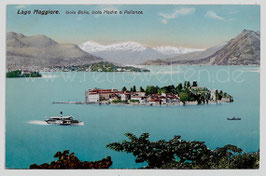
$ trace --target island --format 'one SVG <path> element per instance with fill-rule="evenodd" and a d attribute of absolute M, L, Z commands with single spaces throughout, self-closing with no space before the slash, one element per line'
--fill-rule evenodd
<path fill-rule="evenodd" d="M 62 66 L 55 66 L 47 68 L 45 71 L 54 72 L 77 72 L 81 71 L 86 72 L 150 72 L 150 70 L 143 68 L 139 68 L 131 66 L 122 66 L 116 65 L 113 63 L 102 61 L 100 62 L 89 64 L 80 65 Z"/>
<path fill-rule="evenodd" d="M 135 85 L 128 90 L 125 86 L 120 91 L 116 89 L 102 89 L 96 88 L 87 90 L 85 93 L 85 103 L 88 104 L 98 103 L 99 104 L 119 104 L 142 105 L 147 105 L 151 106 L 156 105 L 196 105 L 200 104 L 221 103 L 228 103 L 233 102 L 233 97 L 229 94 L 220 90 L 219 92 L 217 89 L 211 90 L 205 87 L 198 86 L 197 81 L 193 81 L 192 86 L 189 81 L 185 81 L 184 84 L 180 83 L 176 86 L 172 85 L 161 87 L 149 85 L 144 90 L 141 86 L 137 92 Z"/>
<path fill-rule="evenodd" d="M 8 71 L 6 74 L 6 78 L 18 78 L 33 77 L 42 77 L 42 75 L 37 71 L 20 70 L 19 70 L 15 70 L 11 71 Z"/>

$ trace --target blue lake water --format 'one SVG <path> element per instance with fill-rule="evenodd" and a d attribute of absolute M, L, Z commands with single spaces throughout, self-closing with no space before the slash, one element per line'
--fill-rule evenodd
<path fill-rule="evenodd" d="M 98 160 L 111 155 L 113 162 L 112 168 L 137 168 L 146 164 L 136 164 L 134 157 L 130 154 L 115 152 L 105 147 L 108 143 L 121 141 L 125 139 L 124 133 L 129 132 L 139 135 L 145 132 L 150 133 L 150 140 L 170 139 L 175 135 L 181 135 L 182 139 L 205 141 L 207 146 L 213 149 L 229 144 L 236 145 L 248 152 L 256 152 L 259 148 L 259 91 L 260 81 L 259 67 L 251 66 L 207 66 L 157 67 L 153 66 L 150 73 L 94 73 L 90 72 L 54 73 L 43 73 L 43 78 L 31 78 L 7 79 L 6 84 L 6 168 L 27 168 L 34 163 L 40 164 L 49 163 L 54 160 L 53 155 L 58 151 L 68 149 L 76 154 L 79 159 L 90 161 Z M 136 106 L 102 105 L 51 104 L 54 101 L 66 101 L 70 100 L 85 101 L 85 90 L 91 88 L 115 88 L 120 89 L 124 86 L 130 87 L 134 85 L 145 87 L 149 85 L 163 86 L 172 84 L 176 85 L 186 80 L 192 81 L 197 80 L 199 86 L 205 86 L 211 89 L 222 90 L 234 96 L 234 102 L 229 104 L 182 106 L 164 106 L 160 107 Z M 84 122 L 84 126 L 57 126 L 43 125 L 36 123 L 52 115 L 58 115 L 61 110 L 66 115 L 73 115 L 77 119 Z M 225 118 L 234 116 L 241 117 L 242 121 L 229 121 Z"/>

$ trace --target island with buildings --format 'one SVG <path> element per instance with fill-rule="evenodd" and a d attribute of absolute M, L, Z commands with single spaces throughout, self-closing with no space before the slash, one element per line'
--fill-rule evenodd
<path fill-rule="evenodd" d="M 233 97 L 227 93 L 222 91 L 218 91 L 217 89 L 211 90 L 205 87 L 198 86 L 196 81 L 193 81 L 192 86 L 189 81 L 185 81 L 183 84 L 181 83 L 176 86 L 172 85 L 162 87 L 154 86 L 148 86 L 144 90 L 141 86 L 138 91 L 135 86 L 134 86 L 128 90 L 126 87 L 123 87 L 121 91 L 114 89 L 102 89 L 96 88 L 87 90 L 85 93 L 85 104 L 118 104 L 141 105 L 147 105 L 151 106 L 156 105 L 196 105 L 200 104 L 221 103 L 228 103 L 233 102 Z"/>
<path fill-rule="evenodd" d="M 6 78 L 18 78 L 33 77 L 42 77 L 42 75 L 37 71 L 20 70 L 19 70 L 16 70 L 12 71 L 8 71 L 6 74 Z"/>

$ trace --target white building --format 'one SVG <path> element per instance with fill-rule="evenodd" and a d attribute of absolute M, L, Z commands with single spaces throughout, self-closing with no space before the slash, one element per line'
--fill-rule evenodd
<path fill-rule="evenodd" d="M 89 102 L 94 103 L 95 103 L 100 101 L 100 97 L 99 93 L 94 93 L 96 94 L 92 93 L 94 94 L 90 93 L 92 94 L 88 94 L 86 100 L 86 102 L 91 103 Z"/>
<path fill-rule="evenodd" d="M 217 100 L 216 93 L 217 89 L 213 89 L 215 90 L 211 90 L 211 94 L 210 99 L 214 100 L 215 102 Z"/>
<path fill-rule="evenodd" d="M 122 93 L 121 95 L 120 93 L 121 99 L 121 101 L 127 101 L 129 98 L 129 94 Z"/>
<path fill-rule="evenodd" d="M 141 101 L 142 99 L 142 97 L 140 96 L 131 96 L 131 100 L 136 100 Z"/>

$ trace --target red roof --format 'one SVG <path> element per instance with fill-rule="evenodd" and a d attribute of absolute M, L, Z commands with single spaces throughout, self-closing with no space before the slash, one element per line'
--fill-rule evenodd
<path fill-rule="evenodd" d="M 89 93 L 89 95 L 98 94 L 100 93 Z"/>
<path fill-rule="evenodd" d="M 89 94 L 100 93 L 98 94 L 103 94 L 118 93 L 123 93 L 121 92 L 116 89 L 92 89 L 94 90 L 89 90 Z"/>
<path fill-rule="evenodd" d="M 165 99 L 167 97 L 163 96 L 158 97 L 161 99 Z"/>
<path fill-rule="evenodd" d="M 161 100 L 157 99 L 153 99 L 150 101 L 157 102 L 161 102 Z"/>

